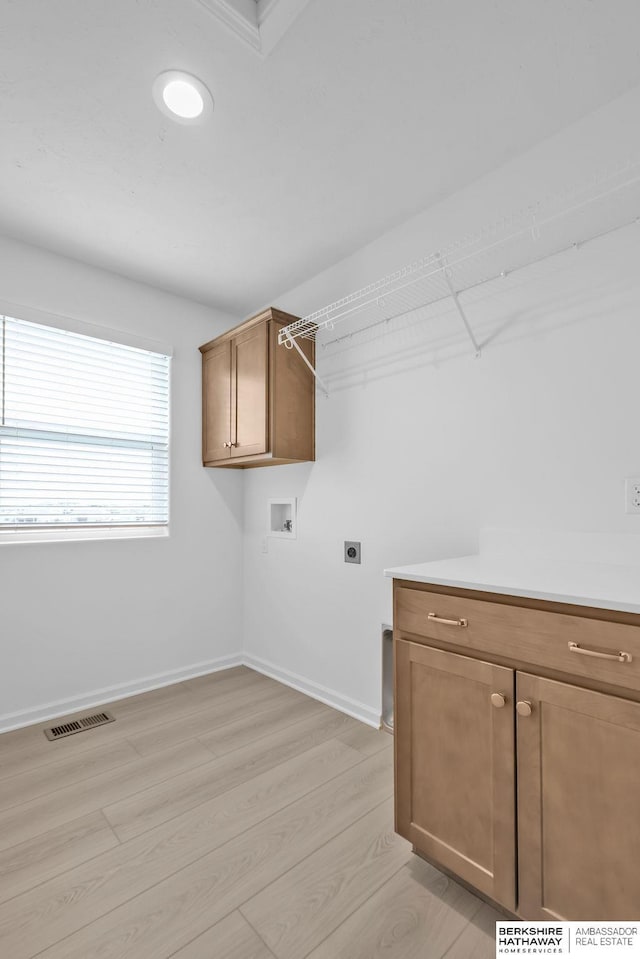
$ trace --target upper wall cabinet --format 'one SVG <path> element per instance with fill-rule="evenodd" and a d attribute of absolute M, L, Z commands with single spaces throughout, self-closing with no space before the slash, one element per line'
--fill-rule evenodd
<path fill-rule="evenodd" d="M 204 466 L 242 468 L 310 461 L 315 460 L 315 382 L 311 372 L 297 352 L 278 344 L 278 331 L 298 318 L 270 308 L 201 347 L 203 378 L 203 462 Z M 300 345 L 311 364 L 315 361 L 313 340 L 303 340 Z"/>

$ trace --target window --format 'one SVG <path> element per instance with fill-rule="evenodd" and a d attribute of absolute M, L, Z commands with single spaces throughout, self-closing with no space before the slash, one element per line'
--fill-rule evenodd
<path fill-rule="evenodd" d="M 112 528 L 151 530 L 168 524 L 169 356 L 91 336 L 7 316 L 0 316 L 0 538 L 19 531 Z"/>

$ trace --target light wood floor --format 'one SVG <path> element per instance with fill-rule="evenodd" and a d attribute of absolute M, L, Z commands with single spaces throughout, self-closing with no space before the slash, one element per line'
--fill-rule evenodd
<path fill-rule="evenodd" d="M 109 705 L 117 722 L 50 744 L 39 725 L 0 736 L 0 956 L 10 959 L 294 959 L 490 959 L 493 955 L 496 912 L 411 853 L 410 845 L 393 833 L 392 738 L 242 666 Z"/>

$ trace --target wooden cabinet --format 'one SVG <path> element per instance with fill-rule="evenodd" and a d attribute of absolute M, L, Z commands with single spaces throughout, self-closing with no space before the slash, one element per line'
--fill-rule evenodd
<path fill-rule="evenodd" d="M 640 638 L 640 617 L 499 596 L 494 596 L 396 581 L 394 585 L 396 828 L 422 854 L 509 911 L 527 920 L 637 920 L 640 900 L 640 700 L 635 652 Z M 598 656 L 576 654 L 568 645 L 577 642 L 581 649 Z"/>
<path fill-rule="evenodd" d="M 510 669 L 405 641 L 396 642 L 395 668 L 399 693 L 396 710 L 397 775 L 396 830 L 428 856 L 512 911 L 515 907 L 515 781 L 513 703 L 514 672 Z M 502 708 L 491 705 L 491 695 L 502 697 Z"/>
<path fill-rule="evenodd" d="M 531 705 L 531 715 L 519 715 L 517 725 L 520 911 L 526 919 L 596 919 L 619 920 L 639 919 L 640 911 L 640 703 L 519 672 L 517 676 L 517 700 Z"/>
<path fill-rule="evenodd" d="M 226 341 L 203 353 L 202 360 L 203 390 L 203 463 L 230 457 L 229 447 L 231 415 L 231 341 Z"/>
<path fill-rule="evenodd" d="M 315 460 L 315 382 L 311 372 L 297 352 L 278 345 L 278 331 L 297 318 L 271 308 L 201 347 L 203 382 L 203 464 L 207 466 L 241 468 Z M 314 342 L 304 339 L 300 345 L 312 365 L 314 361 Z"/>
<path fill-rule="evenodd" d="M 269 346 L 268 334 L 269 326 L 266 321 L 237 334 L 231 340 L 231 383 L 230 456 L 232 460 L 242 457 L 266 453 L 269 443 L 268 400 L 269 396 L 268 352 Z"/>

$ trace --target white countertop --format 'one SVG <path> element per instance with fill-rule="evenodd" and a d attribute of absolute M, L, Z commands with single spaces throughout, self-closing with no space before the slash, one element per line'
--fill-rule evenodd
<path fill-rule="evenodd" d="M 458 558 L 387 569 L 384 575 L 392 578 L 530 598 L 635 613 L 640 613 L 640 566 L 557 560 L 539 557 L 477 554 Z"/>

